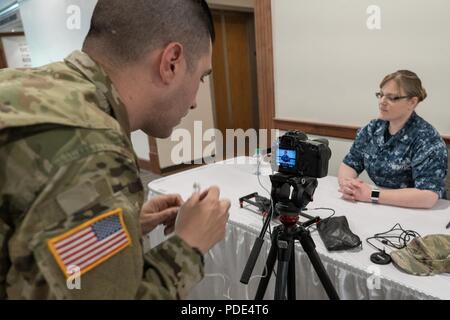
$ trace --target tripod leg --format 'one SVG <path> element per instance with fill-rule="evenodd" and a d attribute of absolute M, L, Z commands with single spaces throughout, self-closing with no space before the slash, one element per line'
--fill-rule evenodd
<path fill-rule="evenodd" d="M 261 300 L 263 299 L 269 282 L 271 277 L 277 256 L 277 252 L 278 226 L 272 234 L 271 245 L 268 256 L 266 262 L 265 268 L 266 272 L 266 275 L 260 279 L 260 283 L 259 283 L 255 297 L 255 300 Z"/>
<path fill-rule="evenodd" d="M 339 297 L 319 257 L 316 250 L 315 251 L 315 246 L 314 242 L 309 233 L 306 229 L 300 228 L 298 233 L 300 242 L 305 252 L 308 256 L 328 296 L 330 300 L 339 300 Z"/>
<path fill-rule="evenodd" d="M 274 299 L 277 300 L 286 300 L 286 292 L 289 268 L 293 250 L 293 244 L 294 242 L 293 238 L 288 236 L 285 240 L 284 238 L 279 238 L 278 243 L 278 267 L 277 271 L 275 292 Z"/>
<path fill-rule="evenodd" d="M 293 239 L 292 243 L 292 247 L 291 254 L 289 262 L 288 275 L 287 292 L 288 296 L 288 300 L 296 300 L 296 287 L 295 266 L 295 243 Z"/>

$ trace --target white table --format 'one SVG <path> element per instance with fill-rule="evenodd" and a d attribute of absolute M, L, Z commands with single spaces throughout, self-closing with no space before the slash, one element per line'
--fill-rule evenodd
<path fill-rule="evenodd" d="M 407 209 L 366 203 L 351 203 L 340 198 L 336 176 L 318 179 L 319 183 L 312 201 L 307 208 L 327 207 L 335 209 L 336 216 L 345 215 L 348 219 L 351 230 L 363 240 L 363 249 L 358 251 L 328 252 L 316 231 L 311 234 L 316 245 L 316 249 L 341 299 L 450 299 L 450 273 L 426 277 L 413 276 L 398 270 L 393 264 L 385 265 L 375 265 L 370 260 L 370 255 L 376 251 L 364 241 L 376 233 L 387 231 L 397 223 L 401 224 L 404 229 L 413 229 L 422 235 L 433 234 L 450 234 L 449 230 L 444 228 L 450 219 L 450 201 L 440 200 L 432 210 Z M 266 240 L 248 286 L 239 282 L 243 270 L 255 240 L 262 228 L 262 220 L 261 216 L 245 208 L 240 208 L 238 198 L 254 192 L 269 197 L 266 191 L 259 185 L 257 177 L 254 173 L 256 168 L 251 159 L 242 157 L 190 170 L 154 181 L 149 184 L 151 195 L 157 194 L 178 193 L 186 200 L 192 192 L 194 182 L 199 183 L 203 189 L 215 184 L 221 188 L 221 197 L 229 198 L 232 202 L 225 240 L 214 247 L 206 257 L 205 278 L 190 295 L 190 299 L 253 299 L 259 282 L 258 276 L 262 274 L 270 245 L 270 235 L 266 233 Z M 308 258 L 298 242 L 295 253 L 296 261 L 296 290 L 298 299 L 327 299 L 327 296 Z M 270 169 L 267 165 L 262 167 L 261 183 L 269 191 L 271 187 L 269 176 Z M 157 229 L 149 235 L 153 246 L 165 239 L 161 230 Z M 264 298 L 273 299 L 275 280 L 273 274 Z M 307 212 L 312 215 L 318 215 L 325 219 L 330 212 L 321 210 Z"/>

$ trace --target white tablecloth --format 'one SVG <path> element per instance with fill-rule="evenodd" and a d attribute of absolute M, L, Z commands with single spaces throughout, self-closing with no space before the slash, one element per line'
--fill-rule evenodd
<path fill-rule="evenodd" d="M 450 201 L 441 200 L 432 210 L 407 209 L 367 203 L 351 203 L 340 198 L 336 176 L 318 179 L 319 183 L 312 201 L 307 208 L 327 207 L 336 210 L 336 216 L 345 215 L 348 219 L 351 230 L 363 240 L 363 249 L 358 251 L 328 252 L 316 231 L 311 233 L 318 253 L 341 299 L 450 299 L 450 274 L 446 274 L 424 277 L 410 275 L 399 270 L 393 264 L 385 265 L 375 265 L 370 260 L 370 255 L 376 251 L 364 241 L 376 233 L 387 231 L 398 222 L 405 229 L 415 230 L 423 236 L 429 234 L 450 234 L 450 230 L 444 229 L 450 218 Z M 185 200 L 192 194 L 194 182 L 200 183 L 202 189 L 215 185 L 220 186 L 222 197 L 229 198 L 232 203 L 225 240 L 214 247 L 206 257 L 205 278 L 190 295 L 191 299 L 253 299 L 259 282 L 259 277 L 264 271 L 264 265 L 270 245 L 270 236 L 266 233 L 266 241 L 254 270 L 249 285 L 243 285 L 239 281 L 255 239 L 260 233 L 262 226 L 261 216 L 245 208 L 240 208 L 238 198 L 253 192 L 270 197 L 258 182 L 258 178 L 254 173 L 256 168 L 249 158 L 237 158 L 187 171 L 154 181 L 149 184 L 150 194 L 179 193 Z M 298 299 L 328 299 L 326 294 L 308 258 L 297 242 L 295 255 L 296 261 L 296 290 Z M 262 166 L 261 184 L 270 191 L 271 186 L 269 176 L 270 168 Z M 161 230 L 157 229 L 149 235 L 153 246 L 162 241 L 164 237 Z M 275 280 L 273 274 L 264 298 L 273 299 Z M 331 212 L 319 210 L 306 212 L 311 215 L 318 215 L 325 219 Z"/>

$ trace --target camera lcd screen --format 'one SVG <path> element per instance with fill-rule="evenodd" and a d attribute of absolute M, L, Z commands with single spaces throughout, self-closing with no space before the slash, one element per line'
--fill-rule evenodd
<path fill-rule="evenodd" d="M 276 160 L 279 167 L 286 168 L 295 168 L 296 162 L 296 152 L 295 150 L 285 149 L 281 149 L 281 148 L 277 150 L 277 156 Z"/>

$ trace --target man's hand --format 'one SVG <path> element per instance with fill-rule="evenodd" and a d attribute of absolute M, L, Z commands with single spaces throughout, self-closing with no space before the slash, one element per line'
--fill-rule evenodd
<path fill-rule="evenodd" d="M 193 248 L 199 249 L 202 253 L 206 253 L 209 249 L 224 238 L 226 224 L 229 217 L 230 200 L 219 200 L 220 191 L 218 187 L 212 187 L 201 193 L 194 193 L 188 201 L 180 208 L 175 227 L 175 233 Z"/>
<path fill-rule="evenodd" d="M 340 182 L 339 192 L 343 193 L 342 197 L 346 200 L 354 201 L 371 202 L 371 187 L 367 184 L 360 180 L 356 179 L 345 179 Z"/>
<path fill-rule="evenodd" d="M 146 234 L 150 232 L 160 224 L 165 224 L 164 234 L 166 235 L 174 231 L 175 222 L 177 215 L 178 211 L 183 204 L 183 201 L 180 195 L 165 195 L 163 196 L 158 196 L 153 198 L 144 204 L 141 211 L 140 218 L 141 229 L 143 234 Z"/>

